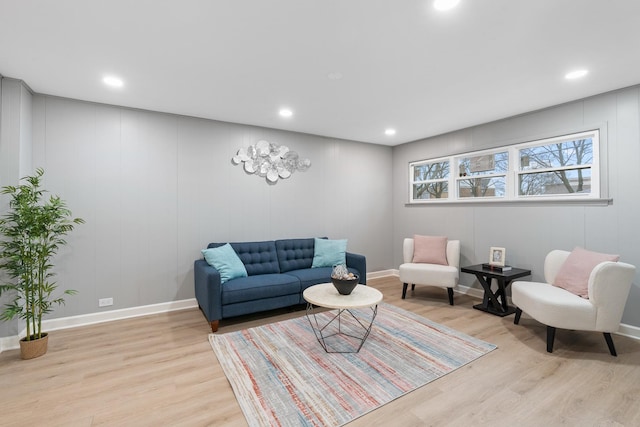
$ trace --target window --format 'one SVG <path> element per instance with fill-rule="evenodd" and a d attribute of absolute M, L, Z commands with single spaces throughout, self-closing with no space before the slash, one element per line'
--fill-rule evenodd
<path fill-rule="evenodd" d="M 506 194 L 506 184 L 509 161 L 508 151 L 502 151 L 495 153 L 471 156 L 457 158 L 458 169 L 457 188 L 457 195 L 459 199 L 472 198 L 486 198 L 495 197 L 504 198 Z"/>
<path fill-rule="evenodd" d="M 443 158 L 410 163 L 410 203 L 426 203 L 439 201 L 526 200 L 545 198 L 552 200 L 583 199 L 600 198 L 599 157 L 599 129 L 564 136 L 527 142 L 504 147 Z"/>
<path fill-rule="evenodd" d="M 448 159 L 441 161 L 438 160 L 426 162 L 412 163 L 410 166 L 412 189 L 412 200 L 447 199 L 449 195 L 450 161 Z"/>
<path fill-rule="evenodd" d="M 597 150 L 597 136 L 594 132 L 585 134 L 578 134 L 567 137 L 535 144 L 518 150 L 519 166 L 518 175 L 518 195 L 523 197 L 532 196 L 577 195 L 590 195 L 594 189 L 597 189 L 597 180 L 594 176 L 594 150 Z"/>

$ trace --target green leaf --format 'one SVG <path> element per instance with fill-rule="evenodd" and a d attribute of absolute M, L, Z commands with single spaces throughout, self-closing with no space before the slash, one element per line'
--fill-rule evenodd
<path fill-rule="evenodd" d="M 62 199 L 56 195 L 52 195 L 47 199 L 43 197 L 47 191 L 41 188 L 41 179 L 44 174 L 43 168 L 38 168 L 33 175 L 22 178 L 19 186 L 4 186 L 0 192 L 10 196 L 9 209 L 0 219 L 0 269 L 5 272 L 9 282 L 0 284 L 0 296 L 7 293 L 11 294 L 9 303 L 5 305 L 0 313 L 0 320 L 11 320 L 17 316 L 26 321 L 27 335 L 39 337 L 41 333 L 42 316 L 52 311 L 52 306 L 66 303 L 62 296 L 52 296 L 57 288 L 57 284 L 48 280 L 55 275 L 53 260 L 59 248 L 67 244 L 63 237 L 73 230 L 75 225 L 85 223 L 81 218 L 72 218 L 72 214 Z M 75 295 L 75 290 L 64 290 L 61 295 Z"/>

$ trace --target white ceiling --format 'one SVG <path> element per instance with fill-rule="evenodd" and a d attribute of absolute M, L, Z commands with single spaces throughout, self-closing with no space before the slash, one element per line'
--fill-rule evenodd
<path fill-rule="evenodd" d="M 123 0 L 96 1 L 76 0 L 0 0 L 0 75 L 24 80 L 35 92 L 97 102 L 388 145 L 395 145 L 640 83 L 640 0 L 462 0 L 457 8 L 445 13 L 434 10 L 431 0 Z M 100 80 L 107 74 L 119 75 L 125 82 L 123 89 L 107 89 Z M 584 79 L 565 81 L 564 74 L 579 67 L 590 71 Z M 285 120 L 277 112 L 284 105 L 292 109 L 295 115 Z M 395 136 L 384 135 L 386 127 L 398 129 Z M 341 79 L 329 79 L 331 73 L 341 73 Z"/>

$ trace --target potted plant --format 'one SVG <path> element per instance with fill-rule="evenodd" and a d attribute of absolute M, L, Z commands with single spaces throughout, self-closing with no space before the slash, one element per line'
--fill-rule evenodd
<path fill-rule="evenodd" d="M 80 218 L 73 218 L 64 201 L 58 196 L 52 195 L 47 200 L 44 196 L 45 190 L 41 189 L 41 180 L 44 173 L 44 169 L 38 168 L 34 175 L 22 178 L 20 186 L 3 186 L 1 193 L 10 196 L 8 212 L 0 218 L 0 267 L 6 274 L 0 288 L 0 296 L 8 292 L 14 298 L 0 311 L 0 320 L 10 320 L 18 316 L 26 321 L 26 336 L 20 340 L 21 358 L 26 359 L 37 357 L 47 353 L 48 334 L 42 332 L 42 319 L 45 314 L 51 312 L 53 307 L 64 303 L 64 297 L 53 295 L 57 288 L 57 283 L 51 280 L 54 275 L 52 260 L 60 247 L 66 244 L 64 236 L 74 229 L 74 225 L 85 222 Z M 75 291 L 65 290 L 62 295 L 73 295 Z"/>

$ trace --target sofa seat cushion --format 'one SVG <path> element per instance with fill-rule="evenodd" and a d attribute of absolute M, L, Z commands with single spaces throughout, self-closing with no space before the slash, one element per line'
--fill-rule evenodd
<path fill-rule="evenodd" d="M 512 284 L 512 302 L 520 309 L 545 325 L 567 329 L 583 330 L 584 325 L 591 325 L 595 324 L 597 308 L 587 300 L 566 290 L 547 283 L 523 281 L 517 281 Z"/>
<path fill-rule="evenodd" d="M 319 284 L 331 282 L 331 274 L 334 267 L 319 267 L 317 268 L 296 270 L 286 273 L 298 278 L 301 284 L 301 292 L 298 303 L 302 304 L 306 303 L 302 294 L 308 287 Z M 349 271 L 360 276 L 360 273 L 357 269 L 349 268 Z"/>
<path fill-rule="evenodd" d="M 323 283 L 327 283 L 331 281 L 331 277 L 332 267 L 319 267 L 319 268 L 295 270 L 287 272 L 287 274 L 294 276 L 298 278 L 301 284 L 301 289 L 303 290 L 312 285 Z"/>
<path fill-rule="evenodd" d="M 227 282 L 222 286 L 222 296 L 221 300 L 223 305 L 275 297 L 293 294 L 299 294 L 301 290 L 299 278 L 286 274 L 263 274 L 234 279 Z"/>
<path fill-rule="evenodd" d="M 331 275 L 333 268 L 331 267 L 317 267 L 319 268 L 295 270 L 287 272 L 287 274 L 297 277 L 300 281 L 302 291 L 304 291 L 307 287 L 318 284 L 331 282 Z M 349 271 L 360 276 L 360 273 L 355 269 L 349 267 Z"/>

